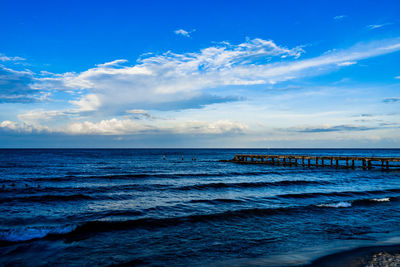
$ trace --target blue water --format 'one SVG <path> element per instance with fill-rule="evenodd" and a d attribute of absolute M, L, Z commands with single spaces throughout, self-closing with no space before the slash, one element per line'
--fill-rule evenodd
<path fill-rule="evenodd" d="M 281 166 L 237 164 L 217 161 L 221 159 L 231 159 L 237 153 L 273 154 L 331 155 L 385 156 L 400 157 L 400 150 L 332 150 L 178 149 L 109 149 L 105 150 L 55 149 L 0 150 L 0 265 L 85 265 L 106 266 L 114 264 L 165 266 L 203 266 L 250 265 L 275 266 L 303 264 L 326 254 L 360 246 L 400 242 L 400 171 L 383 171 L 378 168 L 367 171 L 360 169 L 310 168 Z"/>

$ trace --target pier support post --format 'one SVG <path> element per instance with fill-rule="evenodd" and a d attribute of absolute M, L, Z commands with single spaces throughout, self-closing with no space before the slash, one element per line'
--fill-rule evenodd
<path fill-rule="evenodd" d="M 304 157 L 302 157 L 302 166 L 304 167 L 305 166 Z"/>
<path fill-rule="evenodd" d="M 333 167 L 333 158 L 329 159 L 331 160 L 331 167 Z"/>
<path fill-rule="evenodd" d="M 388 171 L 389 167 L 389 161 L 386 161 L 386 168 Z"/>
<path fill-rule="evenodd" d="M 352 167 L 354 170 L 355 166 L 355 162 L 353 158 L 352 163 Z"/>
<path fill-rule="evenodd" d="M 340 167 L 339 166 L 339 159 L 336 159 L 336 168 Z"/>
<path fill-rule="evenodd" d="M 322 157 L 321 162 L 322 167 L 324 167 L 324 159 Z"/>
<path fill-rule="evenodd" d="M 349 161 L 350 160 L 346 159 L 346 166 L 348 169 L 349 165 Z"/>
<path fill-rule="evenodd" d="M 309 157 L 308 160 L 308 166 L 309 168 L 311 164 L 310 163 L 311 159 Z"/>
<path fill-rule="evenodd" d="M 318 167 L 318 162 L 319 158 L 317 156 L 315 160 L 316 162 L 316 167 Z"/>
<path fill-rule="evenodd" d="M 367 160 L 368 164 L 368 169 L 371 169 L 372 168 L 372 164 L 371 160 Z"/>
<path fill-rule="evenodd" d="M 366 162 L 364 158 L 362 161 L 362 168 L 365 169 L 366 169 Z"/>

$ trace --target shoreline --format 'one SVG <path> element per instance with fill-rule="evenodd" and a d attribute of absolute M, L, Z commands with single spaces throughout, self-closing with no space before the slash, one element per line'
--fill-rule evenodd
<path fill-rule="evenodd" d="M 296 266 L 309 267 L 332 267 L 341 266 L 350 267 L 373 266 L 400 266 L 400 244 L 394 244 L 396 245 L 368 246 L 364 247 L 360 247 L 348 250 L 327 255 L 316 259 L 309 264 L 304 265 L 298 265 Z"/>

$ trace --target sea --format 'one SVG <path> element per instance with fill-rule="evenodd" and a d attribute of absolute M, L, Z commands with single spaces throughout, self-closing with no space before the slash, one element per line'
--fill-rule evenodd
<path fill-rule="evenodd" d="M 400 149 L 1 149 L 0 154 L 0 266 L 7 266 L 196 266 L 292 266 L 306 264 L 321 256 L 362 246 L 400 244 L 400 170 L 382 170 L 376 167 L 372 170 L 291 166 L 256 164 L 241 164 L 218 161 L 231 159 L 237 154 L 285 154 L 308 155 L 377 156 L 400 157 Z"/>

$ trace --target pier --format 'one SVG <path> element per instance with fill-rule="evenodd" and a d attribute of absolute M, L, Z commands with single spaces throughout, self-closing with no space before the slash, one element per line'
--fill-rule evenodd
<path fill-rule="evenodd" d="M 290 166 L 313 167 L 322 167 L 341 168 L 352 169 L 361 168 L 365 170 L 369 170 L 374 168 L 378 168 L 383 170 L 396 169 L 400 169 L 400 158 L 386 157 L 368 157 L 346 156 L 320 156 L 298 155 L 265 155 L 243 154 L 238 154 L 231 160 L 222 160 L 226 162 L 230 162 L 248 164 L 264 164 L 275 165 Z"/>

